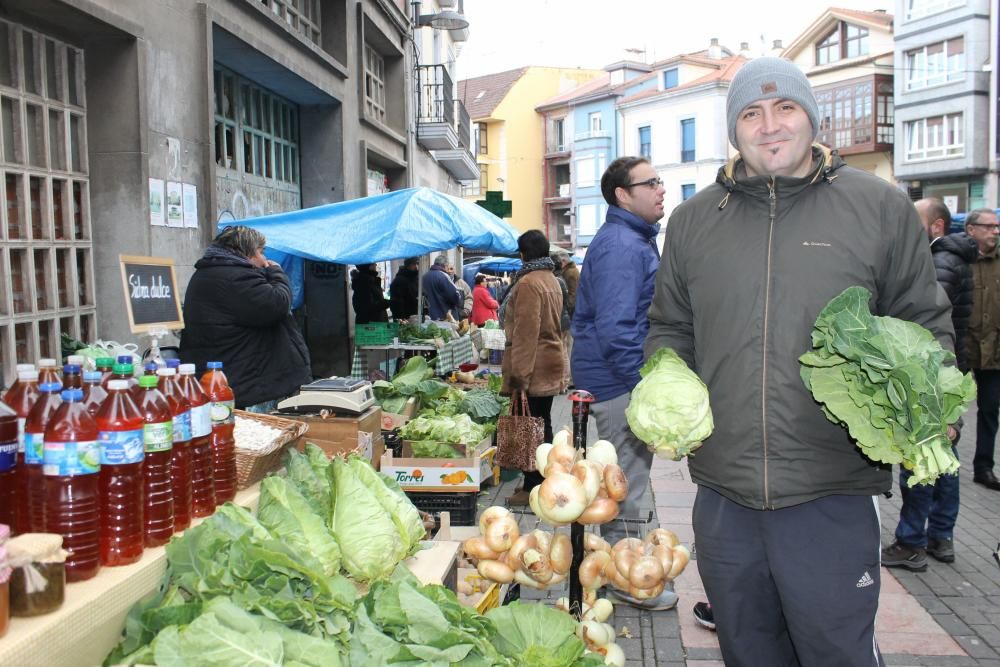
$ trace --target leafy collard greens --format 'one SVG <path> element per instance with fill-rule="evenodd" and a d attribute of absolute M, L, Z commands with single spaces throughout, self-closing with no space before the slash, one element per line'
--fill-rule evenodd
<path fill-rule="evenodd" d="M 703 382 L 671 348 L 662 348 L 652 355 L 640 371 L 642 379 L 632 391 L 630 403 L 626 410 L 626 418 L 633 432 L 662 458 L 676 460 L 693 453 L 713 431 L 714 423 L 707 388 Z"/>
<path fill-rule="evenodd" d="M 915 323 L 872 315 L 869 309 L 870 292 L 862 287 L 851 287 L 830 301 L 817 318 L 812 335 L 813 349 L 800 357 L 802 379 L 831 421 L 845 426 L 864 454 L 873 461 L 904 466 L 913 473 L 908 485 L 933 483 L 939 475 L 955 473 L 959 466 L 947 434 L 949 425 L 956 422 L 976 397 L 976 387 L 972 377 L 945 363 L 955 356 L 941 347 L 930 332 Z"/>

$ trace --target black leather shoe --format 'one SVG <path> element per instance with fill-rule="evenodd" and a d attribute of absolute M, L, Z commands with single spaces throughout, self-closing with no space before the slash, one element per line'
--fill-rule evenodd
<path fill-rule="evenodd" d="M 985 472 L 974 475 L 974 482 L 978 484 L 982 485 L 991 490 L 1000 491 L 1000 482 L 992 471 L 985 471 Z"/>

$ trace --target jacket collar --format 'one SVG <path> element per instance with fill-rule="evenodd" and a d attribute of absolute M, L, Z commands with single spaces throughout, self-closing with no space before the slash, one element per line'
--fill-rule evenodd
<path fill-rule="evenodd" d="M 606 222 L 625 226 L 634 230 L 647 239 L 655 238 L 660 231 L 660 227 L 659 223 L 650 224 L 638 216 L 631 212 L 612 204 L 608 209 L 606 216 Z"/>
<path fill-rule="evenodd" d="M 773 179 L 775 184 L 786 196 L 800 192 L 808 187 L 821 182 L 833 183 L 837 176 L 834 172 L 844 166 L 844 161 L 838 154 L 822 144 L 812 144 L 813 164 L 811 171 L 805 177 L 792 177 L 778 176 Z M 723 209 L 734 192 L 739 192 L 755 198 L 768 199 L 772 177 L 765 176 L 747 176 L 744 163 L 740 154 L 736 154 L 729 162 L 720 169 L 716 181 L 728 191 L 719 205 L 719 210 Z"/>

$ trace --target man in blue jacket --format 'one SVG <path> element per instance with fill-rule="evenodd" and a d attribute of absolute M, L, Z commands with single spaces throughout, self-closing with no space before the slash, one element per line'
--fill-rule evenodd
<path fill-rule="evenodd" d="M 424 295 L 427 301 L 428 313 L 432 320 L 444 320 L 452 309 L 462 305 L 462 297 L 452 278 L 447 272 L 448 262 L 444 255 L 440 255 L 435 258 L 430 270 L 422 277 L 422 284 Z"/>
<path fill-rule="evenodd" d="M 605 221 L 588 248 L 580 277 L 571 329 L 574 341 L 571 363 L 572 375 L 576 387 L 590 391 L 596 400 L 592 408 L 599 436 L 615 444 L 621 466 L 629 481 L 629 495 L 621 505 L 621 517 L 637 518 L 648 483 L 652 456 L 647 446 L 632 433 L 624 416 L 631 390 L 638 384 L 643 363 L 643 344 L 649 327 L 647 314 L 653 295 L 655 278 L 659 262 L 656 238 L 660 228 L 658 222 L 663 216 L 664 187 L 654 168 L 644 157 L 621 157 L 610 163 L 601 180 L 602 194 L 609 206 Z M 641 601 L 619 594 L 625 602 L 648 609 L 668 609 L 676 604 L 677 596 L 667 589 L 662 595 L 652 600 Z M 625 536 L 622 523 L 613 522 L 602 527 L 602 535 L 612 543 Z"/>

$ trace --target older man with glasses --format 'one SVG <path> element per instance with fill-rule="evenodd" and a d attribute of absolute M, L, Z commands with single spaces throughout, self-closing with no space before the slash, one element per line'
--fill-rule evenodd
<path fill-rule="evenodd" d="M 977 261 L 972 265 L 974 284 L 973 312 L 970 325 L 968 350 L 969 360 L 978 388 L 977 440 L 973 462 L 974 482 L 992 490 L 1000 491 L 1000 482 L 994 474 L 994 454 L 1000 408 L 1000 254 L 998 250 L 998 237 L 1000 229 L 996 212 L 990 209 L 977 209 L 967 215 L 965 223 L 966 233 L 976 241 L 979 253 Z"/>
<path fill-rule="evenodd" d="M 640 157 L 622 157 L 613 161 L 602 176 L 601 190 L 608 207 L 605 223 L 598 231 L 587 251 L 578 286 L 571 330 L 574 341 L 571 359 L 572 378 L 576 387 L 593 393 L 596 400 L 592 408 L 599 436 L 615 444 L 620 464 L 629 480 L 629 493 L 621 508 L 622 518 L 637 518 L 649 480 L 652 453 L 630 430 L 625 417 L 631 391 L 639 381 L 643 358 L 643 343 L 649 326 L 647 312 L 653 296 L 654 281 L 659 261 L 656 239 L 664 212 L 664 190 L 662 181 L 649 161 Z M 652 610 L 669 609 L 677 603 L 677 596 L 669 589 L 654 599 L 640 601 L 618 592 L 612 592 L 630 605 Z M 612 543 L 626 536 L 620 521 L 602 526 L 602 535 Z"/>

